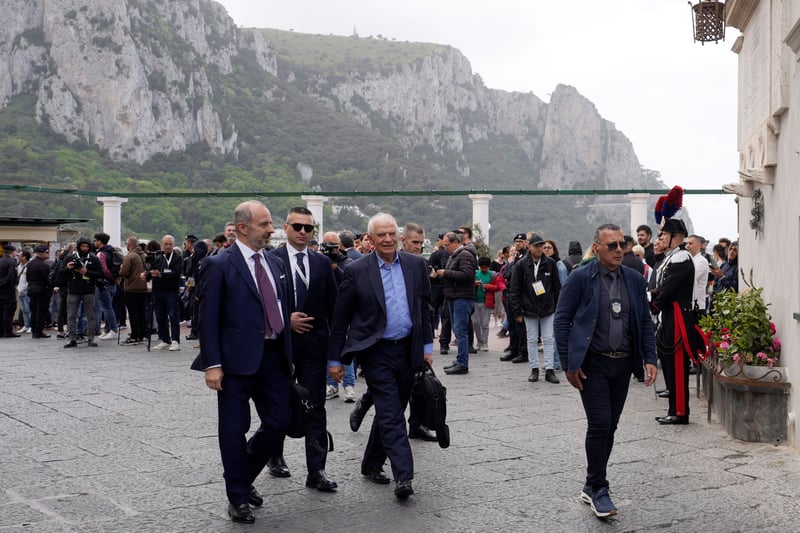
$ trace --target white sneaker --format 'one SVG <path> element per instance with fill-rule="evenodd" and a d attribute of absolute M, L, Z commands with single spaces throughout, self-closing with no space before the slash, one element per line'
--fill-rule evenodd
<path fill-rule="evenodd" d="M 339 396 L 339 391 L 337 386 L 327 385 L 326 390 L 326 399 L 329 400 L 335 398 Z"/>
<path fill-rule="evenodd" d="M 111 340 L 116 338 L 117 336 L 117 332 L 113 330 L 110 330 L 110 331 L 98 337 L 101 340 Z"/>
<path fill-rule="evenodd" d="M 152 349 L 154 350 L 165 350 L 171 347 L 171 344 L 162 341 L 157 345 Z"/>
<path fill-rule="evenodd" d="M 169 346 L 169 351 L 180 351 L 180 343 L 177 341 L 172 341 L 172 343 L 170 347 Z"/>
<path fill-rule="evenodd" d="M 29 329 L 25 327 L 22 327 L 15 332 L 17 334 L 24 334 L 29 332 L 30 331 Z"/>
<path fill-rule="evenodd" d="M 355 395 L 354 388 L 351 386 L 345 386 L 344 389 L 344 402 L 347 403 L 353 403 L 355 400 Z"/>
<path fill-rule="evenodd" d="M 489 350 L 488 343 L 483 343 L 481 349 L 483 351 L 488 352 Z"/>

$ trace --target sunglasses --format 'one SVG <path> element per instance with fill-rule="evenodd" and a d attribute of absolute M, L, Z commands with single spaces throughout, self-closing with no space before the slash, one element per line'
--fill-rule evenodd
<path fill-rule="evenodd" d="M 606 246 L 606 248 L 610 251 L 614 251 L 618 249 L 616 248 L 624 249 L 626 245 L 625 241 L 611 241 L 613 242 L 605 243 L 596 243 L 599 245 Z"/>
<path fill-rule="evenodd" d="M 302 230 L 303 230 L 307 233 L 312 233 L 315 227 L 311 224 L 310 224 L 293 223 L 289 225 L 291 226 L 293 230 L 298 232 Z"/>

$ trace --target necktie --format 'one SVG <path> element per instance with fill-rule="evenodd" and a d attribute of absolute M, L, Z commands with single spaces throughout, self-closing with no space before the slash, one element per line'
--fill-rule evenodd
<path fill-rule="evenodd" d="M 267 336 L 278 335 L 283 329 L 283 322 L 275 293 L 273 290 L 266 272 L 261 263 L 262 257 L 260 253 L 253 255 L 256 278 L 258 283 L 258 288 L 261 298 L 264 311 Z"/>
<path fill-rule="evenodd" d="M 304 259 L 305 255 L 303 252 L 295 254 L 298 270 L 295 275 L 295 283 L 296 305 L 298 310 L 303 311 L 308 294 L 308 288 L 306 284 L 307 274 L 304 265 Z"/>
<path fill-rule="evenodd" d="M 623 330 L 621 318 L 615 318 L 612 316 L 610 320 L 609 329 L 609 345 L 612 351 L 617 351 L 622 344 L 622 338 Z M 609 298 L 609 303 L 613 299 L 619 301 L 620 293 L 618 285 L 618 277 L 616 271 L 607 273 L 607 277 L 610 282 L 608 286 Z"/>

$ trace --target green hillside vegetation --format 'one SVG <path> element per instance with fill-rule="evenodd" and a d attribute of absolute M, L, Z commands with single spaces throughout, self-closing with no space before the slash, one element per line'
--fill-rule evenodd
<path fill-rule="evenodd" d="M 363 73 L 379 71 L 415 62 L 447 48 L 443 45 L 427 43 L 416 43 L 392 41 L 385 39 L 380 36 L 363 38 L 328 35 L 313 35 L 275 29 L 260 29 L 276 50 L 279 61 L 291 64 L 292 69 L 328 77 L 345 76 L 354 72 Z"/>
<path fill-rule="evenodd" d="M 271 208 L 274 218 L 279 224 L 290 206 L 303 204 L 298 194 L 317 186 L 323 191 L 360 191 L 484 189 L 533 189 L 538 184 L 538 172 L 514 139 L 495 136 L 464 146 L 464 153 L 437 153 L 427 144 L 407 151 L 394 136 L 405 126 L 371 113 L 374 130 L 361 127 L 347 113 L 336 111 L 304 93 L 305 81 L 333 80 L 349 74 L 384 73 L 447 49 L 441 45 L 389 41 L 384 39 L 309 35 L 277 30 L 262 30 L 277 49 L 280 72 L 294 72 L 297 81 L 291 83 L 262 71 L 252 51 L 242 50 L 233 60 L 233 72 L 222 76 L 213 65 L 205 65 L 215 92 L 208 96 L 222 120 L 226 136 L 238 132 L 238 156 L 214 154 L 204 143 L 190 147 L 184 152 L 156 156 L 143 164 L 114 161 L 103 151 L 84 142 L 71 143 L 34 119 L 36 98 L 32 93 L 16 96 L 0 113 L 0 183 L 114 192 L 298 191 L 297 198 L 261 198 Z M 188 233 L 208 238 L 221 231 L 240 198 L 215 198 L 211 196 L 200 198 L 132 198 L 123 206 L 123 232 L 153 239 L 170 232 L 179 240 Z M 574 238 L 589 241 L 585 211 L 574 206 L 591 200 L 572 197 L 515 196 L 496 196 L 490 205 L 492 247 L 511 241 L 514 233 L 534 229 L 562 243 Z M 330 204 L 358 206 L 363 212 L 388 211 L 395 215 L 401 225 L 410 220 L 425 225 L 430 236 L 471 221 L 471 202 L 467 197 L 437 196 L 398 197 L 390 195 L 377 197 L 333 198 L 326 205 L 325 228 L 366 230 L 366 220 L 347 210 L 333 218 Z M 54 195 L 8 192 L 3 212 L 7 216 L 82 217 L 95 219 L 79 229 L 89 233 L 102 228 L 102 208 L 94 196 Z M 140 24 L 136 29 L 138 40 L 178 58 L 187 71 L 199 59 L 174 32 L 153 32 Z M 314 171 L 310 184 L 303 182 L 297 169 L 299 163 L 310 165 Z M 470 165 L 470 176 L 463 177 L 454 170 L 465 157 Z M 463 117 L 468 123 L 479 122 L 481 117 Z M 621 213 L 619 224 L 628 214 Z"/>

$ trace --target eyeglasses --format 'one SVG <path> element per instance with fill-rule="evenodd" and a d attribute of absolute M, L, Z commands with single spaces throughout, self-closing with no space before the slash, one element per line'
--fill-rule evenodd
<path fill-rule="evenodd" d="M 604 246 L 606 246 L 609 251 L 615 251 L 619 247 L 620 249 L 624 249 L 626 245 L 626 241 L 611 241 L 613 242 L 605 243 L 596 243 L 596 244 Z"/>
<path fill-rule="evenodd" d="M 313 232 L 314 228 L 315 227 L 311 224 L 310 224 L 293 223 L 289 225 L 293 228 L 293 230 L 298 232 L 302 230 L 303 230 L 307 233 L 309 233 Z"/>

